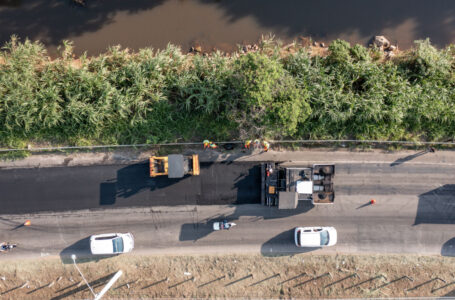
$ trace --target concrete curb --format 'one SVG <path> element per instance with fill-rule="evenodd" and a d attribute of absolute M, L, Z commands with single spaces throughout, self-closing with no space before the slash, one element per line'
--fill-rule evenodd
<path fill-rule="evenodd" d="M 261 150 L 235 150 L 231 151 L 203 150 L 185 150 L 184 154 L 195 153 L 199 154 L 201 162 L 261 162 L 266 161 L 319 163 L 323 162 L 342 163 L 387 163 L 399 165 L 404 163 L 423 164 L 433 164 L 450 165 L 455 164 L 455 152 L 450 150 L 440 151 L 433 153 L 425 151 L 400 151 L 388 152 L 379 150 L 363 151 L 348 150 L 342 149 L 332 150 L 325 148 L 321 149 L 317 149 L 293 151 L 274 151 L 264 152 Z M 147 160 L 154 152 L 150 150 L 146 151 L 140 151 L 134 150 L 128 151 L 105 152 L 96 152 L 65 154 L 34 154 L 23 159 L 4 161 L 0 161 L 0 169 L 33 168 L 60 167 L 65 167 L 99 165 L 108 165 L 131 164 Z"/>

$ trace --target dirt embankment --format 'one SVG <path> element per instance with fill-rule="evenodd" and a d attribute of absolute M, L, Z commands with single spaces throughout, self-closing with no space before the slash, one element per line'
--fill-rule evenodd
<path fill-rule="evenodd" d="M 361 256 L 335 255 L 337 256 L 300 254 L 291 256 L 271 257 L 239 255 L 219 256 L 141 256 L 127 255 L 79 264 L 80 269 L 97 293 L 120 268 L 125 273 L 108 293 L 105 298 L 128 298 L 132 299 L 174 297 L 212 298 L 217 297 L 288 298 L 337 298 L 378 297 L 443 296 L 455 296 L 455 260 L 446 257 L 385 255 Z M 63 299 L 86 298 L 92 296 L 72 264 L 64 264 L 58 259 L 44 259 L 32 261 L 11 261 L 7 264 L 0 264 L 0 287 L 3 299 Z"/>

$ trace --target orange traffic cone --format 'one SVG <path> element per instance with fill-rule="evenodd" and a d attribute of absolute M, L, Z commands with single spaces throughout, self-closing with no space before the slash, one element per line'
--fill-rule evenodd
<path fill-rule="evenodd" d="M 31 221 L 30 220 L 26 220 L 24 224 L 22 225 L 26 226 L 30 226 L 31 225 Z"/>
<path fill-rule="evenodd" d="M 370 202 L 371 205 L 373 205 L 377 202 L 376 201 L 375 199 L 371 199 Z"/>

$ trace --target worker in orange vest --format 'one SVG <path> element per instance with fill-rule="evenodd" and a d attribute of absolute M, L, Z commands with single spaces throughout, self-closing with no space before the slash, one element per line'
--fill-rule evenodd
<path fill-rule="evenodd" d="M 248 141 L 245 141 L 244 147 L 249 150 L 252 142 L 251 140 L 246 140 Z"/>
<path fill-rule="evenodd" d="M 210 145 L 209 145 L 211 149 L 216 149 L 217 147 L 217 145 L 215 143 L 211 142 L 210 141 Z"/>
<path fill-rule="evenodd" d="M 269 150 L 270 146 L 270 145 L 267 141 L 263 141 L 263 144 L 262 142 L 264 152 L 267 152 Z"/>
<path fill-rule="evenodd" d="M 210 147 L 211 142 L 209 140 L 205 140 L 203 141 L 204 149 L 204 150 Z"/>

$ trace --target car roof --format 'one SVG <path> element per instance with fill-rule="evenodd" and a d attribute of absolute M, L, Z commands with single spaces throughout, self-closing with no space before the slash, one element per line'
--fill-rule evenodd
<path fill-rule="evenodd" d="M 301 240 L 301 245 L 314 246 L 320 246 L 321 240 L 320 236 L 320 232 L 305 232 L 301 231 L 300 242 Z"/>

